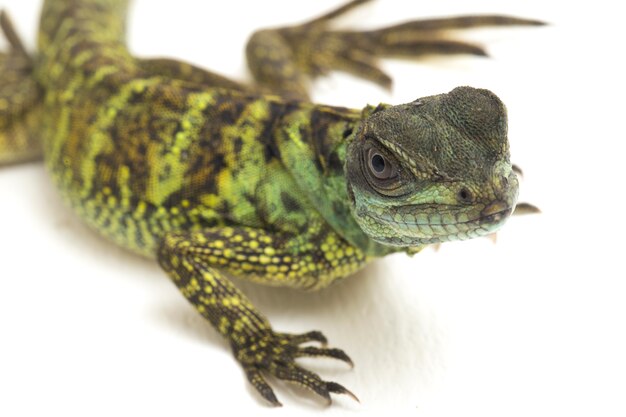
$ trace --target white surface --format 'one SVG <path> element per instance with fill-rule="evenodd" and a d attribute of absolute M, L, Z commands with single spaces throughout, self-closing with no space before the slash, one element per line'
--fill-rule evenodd
<path fill-rule="evenodd" d="M 537 0 L 508 4 L 493 0 L 419 2 L 380 0 L 343 21 L 365 27 L 416 17 L 493 11 L 551 21 L 551 27 L 473 32 L 466 37 L 485 42 L 493 58 L 432 58 L 418 63 L 387 61 L 384 66 L 395 78 L 394 94 L 340 74 L 317 83 L 315 100 L 356 107 L 381 101 L 400 103 L 465 84 L 490 88 L 508 104 L 513 158 L 526 172 L 521 198 L 541 206 L 543 215 L 513 219 L 502 230 L 495 245 L 485 239 L 444 245 L 438 253 L 428 250 L 412 258 L 393 255 L 335 287 L 315 295 L 240 284 L 278 330 L 298 332 L 323 329 L 333 345 L 346 349 L 357 365 L 353 370 L 333 361 L 305 361 L 310 368 L 349 387 L 362 399 L 360 405 L 338 397 L 331 409 L 280 384 L 273 384 L 285 407 L 276 411 L 266 406 L 251 389 L 225 344 L 193 310 L 154 263 L 124 253 L 87 230 L 60 202 L 41 166 L 36 164 L 0 169 L 0 416 L 228 415 L 364 414 L 390 412 L 423 416 L 536 416 L 575 415 L 626 416 L 626 380 L 626 292 L 624 266 L 624 107 L 623 20 L 615 2 L 552 2 Z M 234 0 L 214 6 L 191 0 L 166 1 L 144 0 L 135 3 L 131 24 L 131 47 L 142 55 L 177 56 L 239 78 L 245 77 L 243 50 L 246 37 L 254 28 L 303 20 L 342 2 L 334 0 L 299 2 Z M 1 0 L 33 46 L 39 0 Z"/>

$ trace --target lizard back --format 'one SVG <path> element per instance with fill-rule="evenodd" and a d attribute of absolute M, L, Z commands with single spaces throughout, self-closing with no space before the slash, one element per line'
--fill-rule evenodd
<path fill-rule="evenodd" d="M 45 91 L 45 107 L 42 132 L 46 164 L 66 200 L 88 224 L 115 242 L 136 252 L 152 256 L 163 234 L 172 230 L 198 229 L 224 224 L 273 229 L 293 233 L 313 222 L 326 225 L 310 203 L 309 198 L 284 165 L 276 141 L 281 120 L 287 117 L 304 119 L 315 118 L 317 132 L 299 132 L 300 136 L 325 137 L 330 125 L 339 124 L 344 128 L 358 119 L 360 112 L 319 107 L 303 102 L 287 102 L 276 97 L 257 95 L 224 88 L 196 84 L 145 70 L 139 61 L 130 55 L 124 43 L 126 0 L 73 1 L 47 0 L 41 24 L 40 50 L 44 51 L 38 76 Z M 312 158 L 330 153 L 317 149 L 307 155 Z M 336 143 L 318 144 L 333 149 Z"/>

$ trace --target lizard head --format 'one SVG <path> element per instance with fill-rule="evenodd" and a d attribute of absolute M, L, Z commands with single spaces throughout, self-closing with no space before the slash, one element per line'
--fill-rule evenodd
<path fill-rule="evenodd" d="M 352 213 L 362 230 L 375 241 L 389 245 L 406 247 L 471 238 L 491 233 L 501 226 L 514 209 L 518 192 L 518 181 L 509 159 L 506 108 L 491 91 L 460 86 L 447 94 L 426 97 L 407 104 L 392 106 L 380 106 L 366 116 L 348 147 L 346 169 Z"/>

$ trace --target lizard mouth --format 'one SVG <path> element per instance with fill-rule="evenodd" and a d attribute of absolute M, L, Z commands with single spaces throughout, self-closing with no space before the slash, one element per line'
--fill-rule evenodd
<path fill-rule="evenodd" d="M 513 211 L 513 207 L 508 205 L 502 201 L 497 201 L 492 203 L 483 209 L 478 220 L 481 223 L 499 223 L 510 215 Z"/>
<path fill-rule="evenodd" d="M 369 212 L 368 216 L 372 222 L 386 224 L 395 232 L 384 236 L 375 236 L 374 239 L 381 243 L 402 246 L 429 244 L 455 240 L 464 240 L 490 234 L 497 230 L 512 213 L 514 207 L 502 201 L 497 201 L 488 205 L 473 216 L 465 211 L 461 211 L 457 208 L 428 207 L 428 215 L 415 215 L 410 212 L 421 212 L 414 207 L 402 209 L 404 213 L 393 216 Z"/>
<path fill-rule="evenodd" d="M 503 202 L 498 201 L 489 205 L 483 209 L 477 217 L 471 218 L 461 213 L 456 215 L 450 214 L 447 216 L 436 215 L 439 220 L 434 220 L 432 216 L 426 216 L 423 221 L 419 221 L 414 215 L 415 221 L 410 220 L 403 216 L 397 217 L 392 217 L 389 215 L 379 215 L 374 212 L 366 213 L 371 217 L 382 222 L 408 225 L 423 226 L 450 226 L 475 223 L 478 224 L 493 223 L 497 223 L 507 218 L 513 212 L 513 207 Z M 408 213 L 417 211 L 415 206 L 402 210 Z M 453 210 L 449 209 L 445 209 L 440 211 L 452 212 Z"/>

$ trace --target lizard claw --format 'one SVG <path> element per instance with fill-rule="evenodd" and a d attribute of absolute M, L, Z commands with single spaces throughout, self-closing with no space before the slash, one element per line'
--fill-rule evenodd
<path fill-rule="evenodd" d="M 277 398 L 270 385 L 266 381 L 259 370 L 255 368 L 250 366 L 251 367 L 244 367 L 246 374 L 247 378 L 251 384 L 255 387 L 262 397 L 272 404 L 273 406 L 280 407 L 283 405 Z"/>
<path fill-rule="evenodd" d="M 353 362 L 342 349 L 311 346 L 300 346 L 301 344 L 313 341 L 326 345 L 327 339 L 321 332 L 315 331 L 297 335 L 278 333 L 270 331 L 260 336 L 251 338 L 243 345 L 233 345 L 233 350 L 238 361 L 243 365 L 247 378 L 260 394 L 264 398 L 274 406 L 282 406 L 271 387 L 264 378 L 264 374 L 268 374 L 280 379 L 300 386 L 312 391 L 331 403 L 331 393 L 347 395 L 358 402 L 358 398 L 350 391 L 338 383 L 322 380 L 319 375 L 303 368 L 295 363 L 295 359 L 301 357 L 328 357 L 343 361 L 353 367 Z"/>

